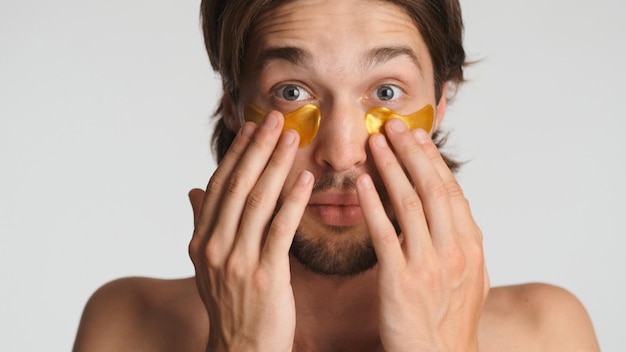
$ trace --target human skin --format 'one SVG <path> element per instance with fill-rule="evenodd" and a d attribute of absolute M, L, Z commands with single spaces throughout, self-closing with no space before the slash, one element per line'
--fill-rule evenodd
<path fill-rule="evenodd" d="M 446 95 L 436 102 L 431 59 L 419 32 L 406 14 L 388 3 L 364 1 L 296 1 L 286 4 L 265 15 L 251 33 L 240 98 L 227 109 L 230 126 L 241 126 L 237 114 L 248 102 L 270 112 L 262 124 L 244 123 L 230 149 L 209 182 L 206 192 L 195 190 L 190 193 L 196 226 L 189 250 L 196 269 L 196 278 L 170 282 L 134 279 L 111 283 L 95 294 L 85 311 L 75 350 L 87 350 L 105 335 L 113 338 L 105 344 L 126 350 L 147 343 L 155 350 L 167 350 L 167 346 L 188 346 L 212 351 L 237 350 L 283 351 L 297 350 L 474 351 L 598 351 L 590 321 L 580 303 L 567 292 L 545 284 L 490 289 L 482 248 L 482 234 L 474 221 L 463 192 L 427 134 L 420 130 L 408 131 L 398 119 L 386 123 L 385 134 L 368 135 L 362 119 L 371 106 L 387 106 L 404 115 L 430 104 L 436 107 L 436 130 L 445 116 Z M 313 273 L 288 254 L 296 228 L 299 236 L 318 241 L 325 250 L 340 249 L 353 242 L 371 240 L 379 260 L 376 267 L 356 276 L 326 276 Z M 298 135 L 293 131 L 282 132 L 283 114 L 305 103 L 315 103 L 323 114 L 318 136 L 308 146 L 298 149 Z M 325 174 L 356 176 L 354 189 L 333 189 L 312 193 L 313 181 Z M 267 48 L 295 47 L 308 54 L 298 61 L 272 57 L 260 67 L 253 65 Z M 288 84 L 300 86 L 303 99 L 293 102 L 283 99 L 280 88 Z M 393 87 L 395 99 L 382 101 L 375 92 L 381 87 Z M 115 327 L 106 324 L 107 316 L 126 328 L 125 334 L 115 334 Z M 399 238 L 392 223 L 396 218 L 402 232 Z M 394 55 L 381 55 L 380 48 L 401 49 L 384 51 Z M 340 225 L 341 234 L 328 229 Z"/>
<path fill-rule="evenodd" d="M 377 277 L 371 286 L 378 288 L 378 330 L 385 350 L 478 350 L 477 329 L 480 312 L 489 287 L 482 252 L 480 231 L 473 221 L 459 187 L 435 148 L 428 151 L 420 142 L 433 146 L 423 131 L 409 132 L 398 119 L 388 122 L 386 131 L 396 153 L 392 153 L 383 135 L 369 137 L 362 119 L 369 108 L 382 105 L 404 114 L 416 111 L 426 104 L 437 105 L 437 121 L 443 117 L 446 99 L 435 102 L 433 71 L 427 48 L 409 17 L 396 7 L 378 3 L 360 4 L 357 12 L 351 3 L 318 4 L 303 2 L 286 5 L 260 20 L 254 31 L 246 62 L 260 64 L 244 66 L 244 82 L 239 103 L 251 103 L 266 110 L 291 111 L 305 103 L 313 103 L 321 108 L 323 119 L 317 138 L 307 147 L 296 151 L 293 132 L 289 131 L 277 142 L 282 125 L 274 112 L 270 114 L 254 136 L 251 124 L 247 125 L 211 181 L 197 227 L 191 251 L 197 271 L 198 285 L 209 315 L 221 317 L 212 327 L 210 337 L 215 349 L 245 348 L 292 350 L 295 336 L 296 308 L 290 276 L 288 257 L 284 255 L 299 225 L 299 235 L 324 242 L 322 247 L 327 250 L 371 239 L 379 259 Z M 311 191 L 313 175 L 319 178 L 324 171 L 339 175 L 357 175 L 355 190 L 332 189 L 307 196 Z M 297 61 L 265 56 L 268 49 L 295 48 L 301 53 Z M 296 102 L 283 99 L 283 86 L 292 84 L 302 88 Z M 399 240 L 383 206 L 383 200 L 399 220 L 403 241 Z M 380 100 L 376 93 L 381 87 L 393 89 L 396 96 L 390 100 Z M 272 219 L 272 212 L 281 190 L 282 207 Z M 344 209 L 356 206 L 362 215 L 353 216 Z M 254 138 L 248 149 L 242 149 L 246 137 Z M 325 6 L 332 6 L 332 16 L 319 11 Z M 329 226 L 343 226 L 341 234 L 329 230 Z M 386 189 L 390 196 L 378 197 Z"/>

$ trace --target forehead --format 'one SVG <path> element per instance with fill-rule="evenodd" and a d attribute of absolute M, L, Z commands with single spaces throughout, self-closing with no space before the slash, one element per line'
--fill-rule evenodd
<path fill-rule="evenodd" d="M 367 55 L 374 48 L 400 48 L 407 54 L 412 54 L 417 66 L 430 67 L 430 56 L 421 34 L 412 19 L 404 9 L 388 1 L 356 0 L 297 0 L 287 2 L 266 11 L 257 19 L 251 29 L 246 50 L 246 61 L 256 61 L 258 55 L 269 49 L 286 47 L 303 49 L 303 52 L 310 53 L 315 64 L 324 65 L 336 64 L 341 59 L 350 61 L 352 65 L 367 64 Z"/>

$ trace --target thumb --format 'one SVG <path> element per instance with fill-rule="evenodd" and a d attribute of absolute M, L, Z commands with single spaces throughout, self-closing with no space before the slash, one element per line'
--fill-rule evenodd
<path fill-rule="evenodd" d="M 189 199 L 192 207 L 194 219 L 194 226 L 196 225 L 199 217 L 200 211 L 205 193 L 202 189 L 197 188 L 193 188 L 188 194 Z"/>

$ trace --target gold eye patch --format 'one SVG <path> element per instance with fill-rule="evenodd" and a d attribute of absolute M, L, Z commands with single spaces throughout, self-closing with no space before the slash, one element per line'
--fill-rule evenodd
<path fill-rule="evenodd" d="M 375 107 L 368 110 L 365 116 L 365 124 L 369 134 L 383 132 L 382 128 L 389 119 L 396 118 L 404 121 L 410 130 L 418 128 L 423 128 L 428 134 L 432 128 L 434 120 L 434 109 L 432 105 L 427 105 L 415 113 L 408 115 L 400 115 L 385 107 Z M 283 130 L 292 129 L 298 132 L 300 139 L 299 148 L 308 145 L 315 137 L 319 129 L 321 115 L 318 107 L 311 104 L 307 104 L 294 111 L 285 115 L 285 120 Z M 266 113 L 252 105 L 247 105 L 244 110 L 244 120 L 260 123 L 266 115 Z"/>
<path fill-rule="evenodd" d="M 294 111 L 285 115 L 284 114 L 285 120 L 283 130 L 294 129 L 300 136 L 299 147 L 302 147 L 310 143 L 316 135 L 318 131 L 320 122 L 320 112 L 316 105 L 307 104 Z M 259 123 L 262 121 L 266 114 L 266 113 L 251 105 L 247 105 L 244 110 L 244 120 Z"/>
<path fill-rule="evenodd" d="M 383 132 L 383 127 L 386 121 L 390 119 L 395 118 L 402 120 L 407 126 L 409 130 L 420 128 L 424 129 L 428 134 L 432 128 L 434 120 L 434 109 L 432 105 L 426 105 L 425 107 L 416 112 L 409 115 L 400 115 L 385 107 L 375 107 L 368 110 L 365 117 L 365 124 L 369 134 Z"/>

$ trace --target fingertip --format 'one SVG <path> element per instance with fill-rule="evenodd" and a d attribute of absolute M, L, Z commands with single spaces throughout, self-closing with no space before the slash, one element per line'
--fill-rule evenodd
<path fill-rule="evenodd" d="M 204 190 L 197 188 L 193 188 L 188 192 L 188 196 L 190 200 L 192 200 L 198 197 L 203 197 L 204 195 Z"/>
<path fill-rule="evenodd" d="M 366 190 L 370 190 L 374 188 L 373 180 L 369 174 L 361 174 L 357 179 L 357 184 L 361 189 Z"/>
<path fill-rule="evenodd" d="M 188 194 L 189 199 L 192 209 L 194 213 L 194 220 L 196 220 L 199 214 L 200 208 L 204 198 L 205 192 L 204 190 L 197 188 L 193 188 Z"/>
<path fill-rule="evenodd" d="M 254 122 L 245 122 L 240 130 L 241 135 L 248 138 L 251 138 L 257 126 Z"/>
<path fill-rule="evenodd" d="M 299 185 L 306 185 L 310 184 L 313 180 L 314 178 L 313 174 L 309 171 L 307 170 L 303 170 L 298 177 L 297 181 L 295 182 Z"/>
<path fill-rule="evenodd" d="M 413 135 L 417 141 L 421 144 L 427 143 L 431 139 L 430 135 L 423 129 L 421 128 L 417 128 L 412 131 Z"/>

